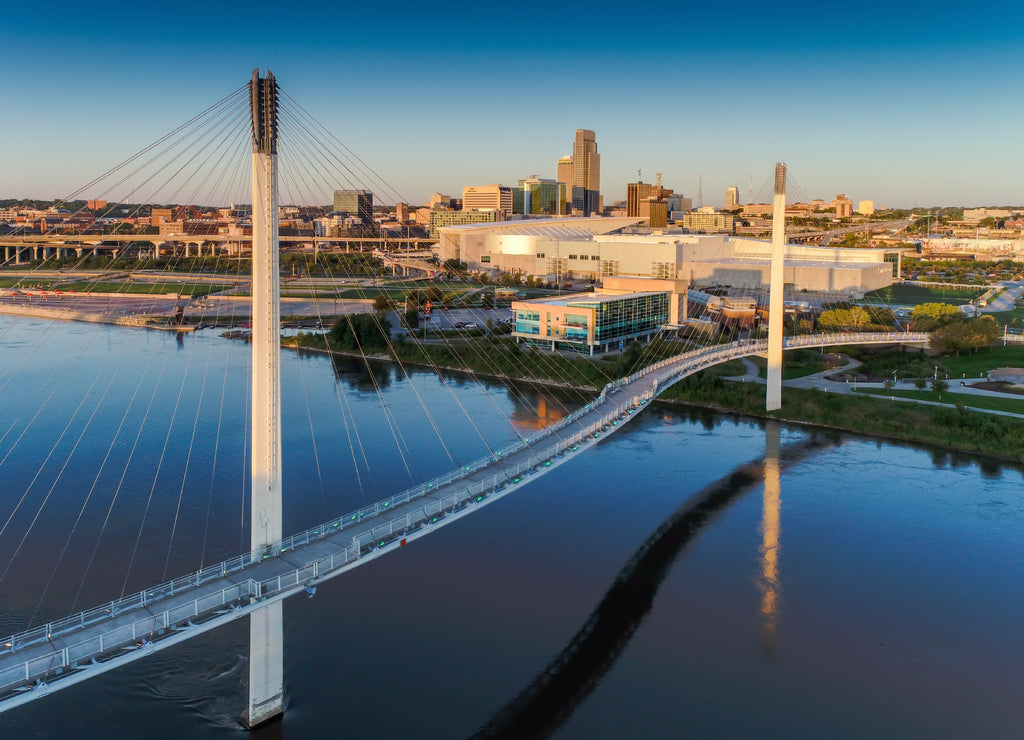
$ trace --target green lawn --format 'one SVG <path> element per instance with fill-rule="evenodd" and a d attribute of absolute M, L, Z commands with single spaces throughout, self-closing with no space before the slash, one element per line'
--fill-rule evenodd
<path fill-rule="evenodd" d="M 25 275 L 18 277 L 0 277 L 0 287 L 8 288 L 12 287 L 25 288 L 34 288 L 49 289 L 53 283 L 58 281 L 58 279 L 48 278 L 35 278 L 29 275 Z"/>
<path fill-rule="evenodd" d="M 865 295 L 865 303 L 889 305 L 893 304 L 902 305 L 917 305 L 923 303 L 946 303 L 956 305 L 967 303 L 971 300 L 984 294 L 989 288 L 981 287 L 974 289 L 965 289 L 937 286 L 933 287 L 927 286 L 899 284 L 894 284 L 886 288 L 870 292 Z"/>
<path fill-rule="evenodd" d="M 295 298 L 333 300 L 337 294 L 333 291 L 319 291 L 297 290 L 289 290 L 281 289 L 280 297 Z M 234 295 L 241 295 L 241 293 L 237 293 Z M 251 295 L 251 291 L 247 294 Z"/>
<path fill-rule="evenodd" d="M 952 404 L 959 403 L 970 408 L 1003 411 L 1015 413 L 1024 413 L 1024 398 L 1008 398 L 967 394 L 948 391 L 938 394 L 930 390 L 921 391 L 917 390 L 894 389 L 888 390 L 884 389 L 858 388 L 854 392 L 878 396 L 917 400 L 922 400 Z"/>
<path fill-rule="evenodd" d="M 954 356 L 941 358 L 941 364 L 945 366 L 953 380 L 966 376 L 972 378 L 982 377 L 987 371 L 1000 367 L 1015 367 L 1024 368 L 1024 345 L 1009 345 L 1005 347 L 997 346 L 983 349 L 973 354 L 963 354 L 958 357 Z"/>
<path fill-rule="evenodd" d="M 818 350 L 797 349 L 785 352 L 783 360 L 783 380 L 788 380 L 800 378 L 824 371 L 828 368 L 827 356 Z M 759 367 L 759 378 L 767 378 L 767 362 L 763 357 L 753 356 L 749 358 Z"/>
<path fill-rule="evenodd" d="M 116 293 L 158 295 L 173 293 L 196 296 L 203 296 L 233 287 L 225 284 L 198 283 L 126 282 L 84 282 L 63 283 L 58 289 L 65 291 L 103 293 Z"/>
<path fill-rule="evenodd" d="M 381 295 L 385 295 L 394 300 L 400 301 L 404 300 L 409 291 L 417 288 L 409 287 L 395 287 L 391 286 L 371 287 L 361 287 L 363 286 L 342 291 L 338 295 L 339 298 L 371 299 Z M 457 292 L 460 294 L 466 292 L 464 288 L 457 287 L 453 289 L 448 289 L 446 285 L 444 293 L 446 295 Z M 435 305 L 441 301 L 434 301 Z"/>
<path fill-rule="evenodd" d="M 392 299 L 403 300 L 409 289 L 403 288 L 372 287 L 361 287 L 351 288 L 338 293 L 338 298 L 365 299 L 371 299 L 381 295 L 385 295 Z"/>
<path fill-rule="evenodd" d="M 739 377 L 745 375 L 746 371 L 746 365 L 740 360 L 732 360 L 711 367 L 703 371 L 703 372 L 722 377 Z"/>
<path fill-rule="evenodd" d="M 1000 324 L 1018 328 L 1024 328 L 1024 308 L 1016 308 L 1008 311 L 994 312 L 987 314 L 993 316 Z"/>

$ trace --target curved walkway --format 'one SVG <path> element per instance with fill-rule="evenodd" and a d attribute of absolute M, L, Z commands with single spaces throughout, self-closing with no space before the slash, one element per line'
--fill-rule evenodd
<path fill-rule="evenodd" d="M 295 594 L 407 544 L 502 497 L 576 456 L 628 422 L 638 409 L 679 380 L 715 364 L 767 351 L 767 341 L 740 342 L 694 350 L 662 361 L 607 385 L 597 399 L 534 435 L 423 484 L 266 547 L 80 613 L 13 635 L 0 642 L 0 712 L 178 643 Z M 927 334 L 879 333 L 810 335 L 786 338 L 786 347 L 802 347 L 927 342 Z"/>
<path fill-rule="evenodd" d="M 783 381 L 783 387 L 820 390 L 826 392 L 872 396 L 884 401 L 884 394 L 868 394 L 860 392 L 866 389 L 885 389 L 884 383 L 874 382 L 855 382 L 831 380 L 829 376 L 852 370 L 861 365 L 860 361 L 844 356 L 846 361 L 844 365 L 798 378 Z M 950 379 L 948 393 L 953 396 L 984 396 L 1024 400 L 1023 396 L 973 387 L 973 383 L 986 382 L 983 378 L 959 380 Z M 766 379 L 759 377 L 760 368 L 748 358 L 741 358 L 746 367 L 745 375 L 722 378 L 734 382 L 751 382 L 766 384 Z M 952 408 L 956 408 L 956 402 L 948 403 L 903 397 L 891 395 L 889 400 Z M 1020 413 L 975 407 L 970 405 L 969 401 L 960 399 L 962 403 L 973 411 L 1024 419 L 1024 413 Z M 897 389 L 908 389 L 901 382 Z M 958 386 L 961 381 L 964 385 Z"/>

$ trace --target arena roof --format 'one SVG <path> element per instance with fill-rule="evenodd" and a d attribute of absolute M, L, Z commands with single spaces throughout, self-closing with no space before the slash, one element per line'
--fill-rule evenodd
<path fill-rule="evenodd" d="M 441 227 L 440 232 L 486 231 L 497 234 L 522 235 L 536 236 L 567 241 L 591 241 L 595 235 L 612 233 L 626 227 L 635 225 L 643 220 L 638 218 L 613 218 L 587 217 L 580 218 L 535 219 L 475 224 L 466 224 Z"/>

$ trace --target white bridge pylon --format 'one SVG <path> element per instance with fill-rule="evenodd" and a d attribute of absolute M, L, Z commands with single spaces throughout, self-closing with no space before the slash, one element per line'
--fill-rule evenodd
<path fill-rule="evenodd" d="M 770 275 L 769 288 L 769 313 L 766 392 L 766 411 L 781 410 L 782 402 L 781 398 L 783 354 L 785 223 L 785 205 L 786 165 L 778 162 L 775 171 Z"/>
<path fill-rule="evenodd" d="M 261 79 L 255 69 L 250 85 L 250 107 L 252 123 L 252 276 L 252 464 L 251 487 L 251 550 L 254 558 L 275 554 L 275 544 L 282 539 L 282 497 L 280 345 L 280 304 L 279 229 L 277 151 L 277 85 L 273 74 Z M 282 605 L 279 601 L 267 608 L 253 612 L 250 620 L 249 694 L 247 706 L 241 717 L 242 723 L 249 729 L 268 722 L 283 713 L 283 622 Z"/>
<path fill-rule="evenodd" d="M 437 478 L 293 536 L 272 543 L 267 558 L 251 552 L 67 618 L 0 639 L 0 713 L 144 657 L 239 618 L 279 608 L 283 599 L 397 549 L 510 493 L 593 446 L 633 418 L 638 410 L 677 381 L 713 365 L 767 352 L 767 342 L 737 342 L 693 351 L 662 361 L 628 377 L 609 383 L 595 400 L 533 436 Z M 839 346 L 857 344 L 927 344 L 927 333 L 880 332 L 805 335 L 786 338 L 784 348 Z"/>

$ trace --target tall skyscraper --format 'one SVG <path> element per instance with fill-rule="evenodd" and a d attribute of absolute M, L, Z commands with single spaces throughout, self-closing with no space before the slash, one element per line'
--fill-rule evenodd
<path fill-rule="evenodd" d="M 734 210 L 740 207 L 739 196 L 739 191 L 737 186 L 733 186 L 726 189 L 725 194 L 725 205 L 724 210 Z"/>
<path fill-rule="evenodd" d="M 576 129 L 572 160 L 572 189 L 571 194 L 574 211 L 584 216 L 589 216 L 599 211 L 600 187 L 600 156 L 597 151 L 595 132 L 591 130 Z"/>

